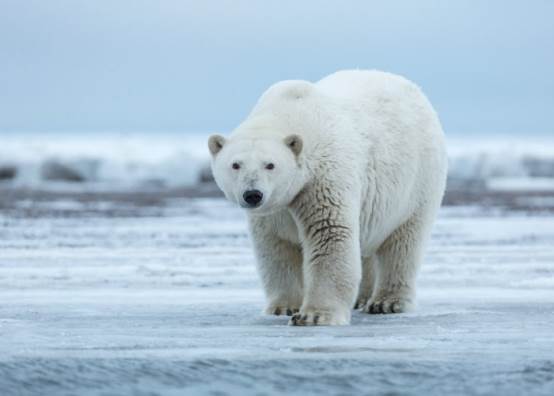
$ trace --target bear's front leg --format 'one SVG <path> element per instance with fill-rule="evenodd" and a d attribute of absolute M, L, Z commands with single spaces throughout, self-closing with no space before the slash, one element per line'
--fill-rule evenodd
<path fill-rule="evenodd" d="M 302 254 L 300 246 L 279 238 L 276 232 L 274 219 L 270 216 L 258 217 L 252 216 L 249 220 L 257 261 L 257 269 L 263 285 L 267 303 L 264 313 L 270 315 L 286 315 L 290 316 L 299 311 L 302 301 L 303 290 L 302 281 Z M 291 216 L 287 212 L 285 216 Z"/>
<path fill-rule="evenodd" d="M 301 193 L 289 207 L 297 223 L 303 243 L 304 259 L 304 298 L 300 311 L 291 318 L 289 325 L 344 325 L 350 323 L 351 309 L 356 298 L 361 277 L 361 262 L 359 240 L 359 212 L 357 203 L 350 201 L 344 195 L 357 196 L 357 194 L 347 194 L 348 190 L 344 189 L 339 193 L 336 188 L 332 190 L 324 186 L 314 186 Z"/>

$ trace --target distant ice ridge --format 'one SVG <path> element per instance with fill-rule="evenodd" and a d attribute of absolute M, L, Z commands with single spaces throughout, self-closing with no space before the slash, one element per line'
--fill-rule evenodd
<path fill-rule="evenodd" d="M 473 135 L 466 137 L 455 136 L 447 138 L 449 162 L 449 180 L 451 184 L 458 182 L 473 182 L 494 190 L 515 190 L 519 189 L 532 190 L 554 190 L 554 136 L 489 136 L 481 137 Z"/>
<path fill-rule="evenodd" d="M 55 189 L 90 188 L 104 190 L 120 190 L 170 188 L 194 185 L 199 182 L 203 171 L 207 168 L 209 160 L 206 145 L 207 136 L 200 134 L 129 134 L 105 133 L 72 135 L 68 134 L 26 133 L 24 134 L 0 134 L 0 182 L 20 187 Z"/>
<path fill-rule="evenodd" d="M 193 186 L 209 177 L 209 157 L 206 145 L 207 134 L 154 134 L 126 134 L 110 133 L 84 134 L 15 133 L 0 135 L 0 185 L 47 189 L 94 189 L 107 190 L 160 189 Z M 456 136 L 448 138 L 449 166 L 449 180 L 451 184 L 470 185 L 492 189 L 543 189 L 554 190 L 554 136 L 518 137 L 488 136 L 484 138 L 474 135 L 466 137 Z"/>

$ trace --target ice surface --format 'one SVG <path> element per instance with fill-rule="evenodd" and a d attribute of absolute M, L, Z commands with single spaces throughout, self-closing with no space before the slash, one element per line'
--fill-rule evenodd
<path fill-rule="evenodd" d="M 351 327 L 288 327 L 286 317 L 262 316 L 263 297 L 254 267 L 254 260 L 243 213 L 220 199 L 173 199 L 157 208 L 141 207 L 132 216 L 114 215 L 115 202 L 84 203 L 67 199 L 41 203 L 43 211 L 34 217 L 26 216 L 29 202 L 16 211 L 0 211 L 0 395 L 96 395 L 297 394 L 456 395 L 550 395 L 554 394 L 554 215 L 490 211 L 475 207 L 449 207 L 442 209 L 419 279 L 419 306 L 414 313 L 393 315 L 354 314 Z"/>
<path fill-rule="evenodd" d="M 2 134 L 0 149 L 0 182 L 21 186 L 52 190 L 82 189 L 93 190 L 106 190 L 163 189 L 196 185 L 208 168 L 209 158 L 206 142 L 208 134 L 109 134 L 30 134 Z M 512 138 L 488 136 L 483 137 L 454 135 L 448 137 L 449 167 L 449 178 L 455 182 L 465 184 L 473 182 L 495 190 L 543 189 L 554 190 L 554 137 L 545 136 Z"/>

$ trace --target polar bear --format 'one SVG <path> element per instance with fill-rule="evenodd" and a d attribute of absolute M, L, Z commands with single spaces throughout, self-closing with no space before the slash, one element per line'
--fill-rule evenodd
<path fill-rule="evenodd" d="M 291 314 L 290 325 L 349 325 L 353 306 L 371 314 L 404 312 L 413 306 L 416 275 L 431 228 L 444 193 L 447 169 L 444 137 L 438 117 L 428 100 L 415 84 L 399 76 L 379 71 L 352 70 L 336 72 L 315 83 L 304 81 L 284 81 L 271 86 L 261 97 L 247 118 L 227 137 L 212 135 L 208 141 L 215 181 L 228 199 L 246 209 L 257 260 L 257 266 L 267 299 L 266 314 Z"/>

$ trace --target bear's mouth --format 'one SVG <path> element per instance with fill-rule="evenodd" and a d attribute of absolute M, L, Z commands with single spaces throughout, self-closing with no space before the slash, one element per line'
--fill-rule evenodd
<path fill-rule="evenodd" d="M 244 209 L 253 210 L 261 207 L 263 203 L 261 200 L 259 203 L 255 204 L 249 204 L 245 202 L 240 202 L 240 207 Z"/>

